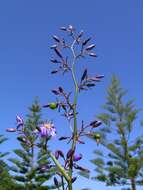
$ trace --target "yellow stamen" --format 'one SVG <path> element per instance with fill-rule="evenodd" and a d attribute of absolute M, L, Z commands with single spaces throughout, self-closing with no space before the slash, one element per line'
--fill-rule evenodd
<path fill-rule="evenodd" d="M 46 123 L 45 125 L 44 123 L 44 127 L 48 129 L 51 129 L 51 124 L 50 123 Z"/>

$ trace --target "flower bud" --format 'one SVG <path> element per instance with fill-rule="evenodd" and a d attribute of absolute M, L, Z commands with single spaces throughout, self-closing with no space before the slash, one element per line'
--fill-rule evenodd
<path fill-rule="evenodd" d="M 67 159 L 71 158 L 73 156 L 74 152 L 74 150 L 72 149 L 70 149 L 67 154 Z"/>
<path fill-rule="evenodd" d="M 77 177 L 73 177 L 71 181 L 73 183 L 76 181 Z"/>
<path fill-rule="evenodd" d="M 54 177 L 54 183 L 57 188 L 59 185 L 59 183 L 56 177 Z"/>
<path fill-rule="evenodd" d="M 73 161 L 76 161 L 74 162 L 81 160 L 82 158 L 82 154 L 78 154 L 80 155 L 74 155 Z"/>
<path fill-rule="evenodd" d="M 16 132 L 16 128 L 7 128 L 6 131 L 9 132 Z"/>

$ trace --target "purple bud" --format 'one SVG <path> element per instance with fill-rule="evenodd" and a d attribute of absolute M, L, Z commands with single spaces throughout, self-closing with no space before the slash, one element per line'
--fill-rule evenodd
<path fill-rule="evenodd" d="M 63 158 L 64 158 L 64 156 L 63 152 L 59 150 L 60 151 L 58 151 L 60 156 Z"/>
<path fill-rule="evenodd" d="M 53 63 L 59 63 L 61 62 L 56 59 L 51 59 L 50 61 Z"/>
<path fill-rule="evenodd" d="M 67 159 L 71 158 L 73 156 L 74 152 L 74 150 L 72 149 L 70 149 L 67 154 Z"/>
<path fill-rule="evenodd" d="M 86 86 L 88 87 L 92 87 L 96 85 L 93 83 L 87 83 Z"/>
<path fill-rule="evenodd" d="M 63 93 L 63 88 L 61 87 L 59 87 L 59 92 L 62 93 Z"/>
<path fill-rule="evenodd" d="M 89 173 L 90 171 L 87 169 L 80 166 L 76 164 L 74 164 L 74 168 L 81 171 Z"/>
<path fill-rule="evenodd" d="M 81 38 L 82 37 L 84 32 L 82 31 L 84 30 L 81 30 L 78 36 L 78 38 Z"/>
<path fill-rule="evenodd" d="M 78 139 L 78 142 L 81 144 L 85 144 L 85 142 Z"/>
<path fill-rule="evenodd" d="M 23 119 L 21 119 L 23 118 L 18 115 L 16 115 L 17 128 L 18 130 L 19 127 L 23 127 L 24 123 Z"/>
<path fill-rule="evenodd" d="M 85 69 L 81 78 L 81 83 L 87 76 L 87 69 Z"/>
<path fill-rule="evenodd" d="M 57 159 L 58 159 L 60 155 L 63 159 L 64 157 L 64 155 L 62 151 L 61 150 L 57 150 L 55 153 L 56 160 Z"/>
<path fill-rule="evenodd" d="M 59 138 L 60 142 L 61 140 L 65 140 L 69 138 L 70 137 L 61 137 Z"/>
<path fill-rule="evenodd" d="M 56 94 L 54 95 L 59 95 L 59 91 L 58 90 L 54 90 L 53 88 L 52 93 Z"/>
<path fill-rule="evenodd" d="M 58 159 L 59 157 L 59 152 L 57 150 L 55 153 L 55 158 Z"/>
<path fill-rule="evenodd" d="M 6 131 L 9 132 L 16 132 L 16 128 L 7 128 Z"/>
<path fill-rule="evenodd" d="M 50 46 L 51 49 L 53 49 L 57 48 L 57 45 L 54 45 Z"/>
<path fill-rule="evenodd" d="M 91 53 L 88 54 L 88 55 L 93 57 L 97 57 L 96 53 L 91 52 Z"/>
<path fill-rule="evenodd" d="M 59 95 L 59 91 L 55 89 L 51 90 L 55 95 Z"/>
<path fill-rule="evenodd" d="M 67 29 L 68 28 L 64 27 L 59 28 L 64 31 L 67 31 Z"/>
<path fill-rule="evenodd" d="M 91 122 L 90 125 L 91 126 L 94 128 L 95 128 L 101 125 L 103 123 L 100 121 L 94 120 L 96 121 Z"/>
<path fill-rule="evenodd" d="M 85 46 L 91 39 L 91 37 L 83 41 L 82 45 Z"/>
<path fill-rule="evenodd" d="M 74 162 L 81 160 L 82 158 L 82 154 L 78 154 L 80 155 L 74 155 L 73 161 L 76 161 Z"/>
<path fill-rule="evenodd" d="M 55 34 L 54 36 L 52 36 L 55 41 L 59 43 L 60 41 L 59 36 L 58 38 Z"/>
<path fill-rule="evenodd" d="M 50 73 L 52 74 L 56 74 L 58 71 L 59 70 L 54 70 Z"/>
<path fill-rule="evenodd" d="M 56 48 L 54 49 L 56 54 L 61 58 L 63 58 L 63 56 L 61 54 L 60 50 Z"/>
<path fill-rule="evenodd" d="M 45 105 L 43 105 L 43 108 L 49 108 L 49 104 Z"/>
<path fill-rule="evenodd" d="M 22 136 L 20 136 L 16 138 L 18 139 L 18 140 L 25 143 L 27 142 L 26 138 Z"/>
<path fill-rule="evenodd" d="M 76 181 L 77 177 L 73 177 L 71 181 L 73 183 Z"/>
<path fill-rule="evenodd" d="M 97 75 L 96 78 L 100 78 L 98 79 L 104 78 L 104 75 Z"/>
<path fill-rule="evenodd" d="M 69 25 L 68 29 L 71 30 L 73 30 L 73 26 L 71 25 Z"/>
<path fill-rule="evenodd" d="M 56 177 L 54 177 L 54 183 L 57 188 L 59 185 L 59 183 Z"/>
<path fill-rule="evenodd" d="M 43 173 L 44 172 L 47 170 L 47 166 L 46 165 L 42 165 L 41 167 L 40 165 L 40 169 Z"/>
<path fill-rule="evenodd" d="M 91 50 L 97 46 L 94 44 L 92 44 L 87 47 L 86 48 L 87 51 Z"/>
<path fill-rule="evenodd" d="M 23 119 L 18 115 L 16 115 L 16 119 L 17 123 L 22 123 L 23 121 Z"/>

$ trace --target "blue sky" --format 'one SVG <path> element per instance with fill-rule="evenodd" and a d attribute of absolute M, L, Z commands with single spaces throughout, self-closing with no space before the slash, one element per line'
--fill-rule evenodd
<path fill-rule="evenodd" d="M 39 96 L 42 104 L 54 100 L 50 92 L 51 89 L 61 84 L 68 88 L 69 84 L 66 79 L 60 76 L 51 78 L 50 73 L 51 69 L 50 60 L 50 54 L 48 46 L 52 44 L 51 35 L 59 33 L 58 27 L 71 24 L 79 30 L 83 29 L 87 35 L 92 36 L 97 46 L 96 51 L 99 57 L 95 60 L 89 59 L 89 68 L 92 73 L 101 74 L 105 75 L 103 82 L 99 84 L 95 90 L 81 95 L 80 103 L 81 117 L 86 121 L 93 119 L 100 111 L 101 104 L 105 102 L 106 90 L 112 74 L 115 73 L 120 79 L 123 87 L 129 91 L 129 97 L 135 97 L 137 107 L 142 108 L 142 103 L 143 91 L 141 83 L 143 80 L 143 58 L 142 54 L 143 48 L 143 27 L 142 23 L 143 17 L 143 1 L 123 0 L 118 1 L 112 0 L 91 0 L 87 1 L 79 0 L 74 0 L 70 1 L 64 0 L 59 1 L 53 0 L 52 1 L 44 0 L 40 1 L 36 0 L 11 0 L 0 1 L 0 89 L 0 128 L 0 133 L 6 135 L 11 139 L 2 147 L 6 150 L 10 150 L 17 146 L 14 135 L 11 136 L 5 132 L 5 128 L 14 126 L 15 122 L 15 115 L 18 113 L 24 116 L 27 112 L 27 108 L 32 102 L 35 96 Z M 79 190 L 79 187 L 84 187 L 85 183 L 94 190 L 101 188 L 103 190 L 109 190 L 114 188 L 106 187 L 95 182 L 89 182 L 81 178 L 81 182 L 77 182 L 75 186 L 75 190 Z M 57 114 L 50 112 L 46 112 L 48 118 L 52 118 L 56 124 L 57 130 L 62 131 L 62 128 L 65 123 L 61 119 L 57 118 Z M 91 147 L 96 145 L 89 141 L 85 146 L 88 151 L 89 158 L 93 156 Z M 90 163 L 86 161 L 86 165 L 91 167 Z M 140 130 L 139 125 L 137 121 L 137 129 Z M 88 159 L 87 154 L 84 158 Z M 142 118 L 140 113 L 139 118 Z"/>

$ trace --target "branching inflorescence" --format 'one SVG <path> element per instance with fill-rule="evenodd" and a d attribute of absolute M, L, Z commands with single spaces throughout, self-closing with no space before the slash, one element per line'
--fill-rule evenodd
<path fill-rule="evenodd" d="M 66 141 L 70 146 L 69 151 L 65 153 L 61 150 L 56 150 L 54 154 L 46 148 L 47 153 L 53 161 L 55 165 L 52 165 L 52 167 L 56 168 L 56 174 L 61 178 L 60 182 L 55 176 L 54 178 L 54 182 L 57 188 L 58 189 L 62 188 L 62 190 L 72 190 L 74 181 L 77 179 L 73 174 L 74 170 L 89 172 L 89 170 L 77 164 L 78 161 L 82 159 L 83 155 L 76 152 L 76 148 L 78 144 L 84 144 L 82 137 L 87 136 L 94 136 L 98 144 L 100 140 L 100 135 L 95 133 L 93 130 L 102 124 L 100 120 L 95 120 L 86 125 L 83 120 L 80 127 L 77 124 L 77 120 L 78 110 L 77 112 L 78 95 L 81 91 L 90 89 L 105 76 L 101 75 L 89 76 L 88 70 L 86 67 L 80 77 L 78 74 L 76 77 L 76 65 L 77 61 L 84 57 L 88 56 L 96 58 L 96 53 L 92 50 L 97 46 L 94 44 L 90 44 L 91 38 L 84 38 L 84 31 L 77 32 L 73 26 L 69 25 L 68 27 L 63 27 L 59 28 L 65 33 L 66 38 L 55 36 L 57 35 L 52 36 L 55 43 L 50 47 L 54 53 L 54 57 L 51 58 L 51 62 L 55 65 L 56 69 L 54 69 L 50 74 L 56 74 L 60 72 L 64 74 L 68 72 L 72 76 L 72 80 L 74 85 L 74 89 L 68 92 L 61 86 L 51 91 L 56 97 L 56 101 L 47 104 L 42 107 L 60 111 L 69 123 L 71 134 L 70 136 L 63 136 L 59 137 L 59 141 Z M 43 123 L 32 132 L 40 135 L 41 138 L 46 138 L 46 137 L 50 138 L 56 135 L 56 130 L 53 123 Z M 12 128 L 6 130 L 12 132 L 19 131 L 23 132 L 24 121 L 21 117 L 17 116 L 17 128 L 14 129 Z M 25 136 L 23 135 L 23 139 L 18 139 L 26 143 L 28 143 Z M 62 158 L 62 164 L 59 158 Z"/>

